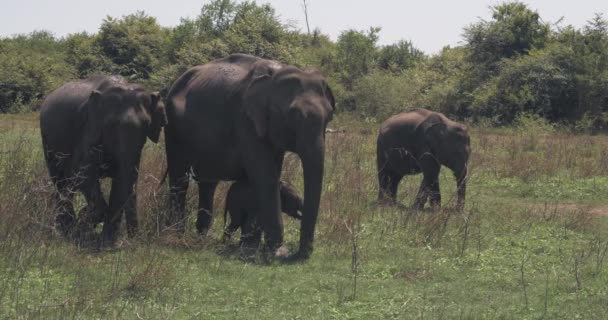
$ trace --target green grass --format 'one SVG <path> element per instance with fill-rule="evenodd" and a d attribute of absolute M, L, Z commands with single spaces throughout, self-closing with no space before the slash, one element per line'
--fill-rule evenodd
<path fill-rule="evenodd" d="M 197 189 L 191 184 L 188 201 L 191 221 L 185 239 L 158 236 L 154 221 L 165 212 L 166 188 L 157 186 L 165 165 L 162 145 L 147 144 L 138 187 L 139 213 L 143 231 L 122 248 L 100 252 L 78 247 L 56 235 L 51 227 L 50 186 L 42 157 L 36 116 L 0 117 L 0 122 L 0 318 L 18 318 L 235 319 L 452 319 L 603 319 L 608 312 L 608 217 L 601 216 L 608 204 L 607 137 L 576 136 L 557 132 L 536 132 L 534 137 L 526 129 L 472 129 L 473 153 L 466 209 L 462 215 L 451 212 L 455 183 L 449 170 L 442 170 L 441 183 L 445 210 L 413 212 L 403 208 L 382 208 L 374 205 L 377 188 L 375 173 L 375 126 L 336 119 L 331 126 L 348 128 L 347 132 L 327 134 L 326 176 L 314 252 L 309 262 L 293 265 L 244 263 L 220 241 L 222 222 L 220 216 L 226 184 L 222 184 L 216 195 L 216 221 L 208 238 L 198 238 L 193 229 Z M 285 162 L 284 178 L 302 190 L 301 171 L 297 157 L 289 156 Z M 421 177 L 412 175 L 401 184 L 399 199 L 403 205 L 411 204 Z M 285 216 L 287 245 L 293 250 L 297 247 L 298 224 Z"/>

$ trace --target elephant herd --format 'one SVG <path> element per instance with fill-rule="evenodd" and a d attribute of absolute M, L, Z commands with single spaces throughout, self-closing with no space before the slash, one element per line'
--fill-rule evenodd
<path fill-rule="evenodd" d="M 224 215 L 230 214 L 230 224 L 223 235 L 229 237 L 240 228 L 242 246 L 257 247 L 263 235 L 265 247 L 277 257 L 287 257 L 287 251 L 283 245 L 283 223 L 280 211 L 301 220 L 299 250 L 287 258 L 296 260 L 308 258 L 312 251 L 323 181 L 326 128 L 335 111 L 335 99 L 327 81 L 318 70 L 300 68 L 244 54 L 234 54 L 190 69 L 177 79 L 163 100 L 160 95 L 116 76 L 98 76 L 65 84 L 47 96 L 40 110 L 40 124 L 45 160 L 56 190 L 54 197 L 57 229 L 67 236 L 78 230 L 90 230 L 103 221 L 101 240 L 104 245 L 113 245 L 124 212 L 129 237 L 137 233 L 136 187 L 142 150 L 147 138 L 157 144 L 163 126 L 169 184 L 169 215 L 164 227 L 184 233 L 186 217 L 185 199 L 190 180 L 198 184 L 198 211 L 196 225 L 197 231 L 204 235 L 211 224 L 214 194 L 219 181 L 235 181 L 228 190 Z M 454 171 L 458 188 L 457 209 L 463 208 L 470 146 L 466 127 L 438 113 L 418 109 L 392 116 L 381 126 L 377 143 L 377 157 L 379 188 L 378 200 L 382 203 L 395 203 L 398 183 L 404 175 L 423 173 L 424 177 L 414 207 L 422 209 L 428 197 L 433 208 L 440 205 L 438 177 L 440 166 L 444 165 Z M 295 153 L 301 158 L 304 182 L 303 199 L 291 188 L 280 180 L 284 156 L 287 151 Z M 77 215 L 72 204 L 74 191 L 83 193 L 87 204 Z M 109 200 L 106 204 L 99 182 L 104 176 L 112 179 Z"/>

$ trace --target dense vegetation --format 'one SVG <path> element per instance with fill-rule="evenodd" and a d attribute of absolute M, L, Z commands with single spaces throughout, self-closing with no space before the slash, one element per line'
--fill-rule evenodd
<path fill-rule="evenodd" d="M 554 122 L 564 122 L 578 129 L 605 128 L 608 121 L 608 20 L 597 14 L 582 29 L 545 22 L 539 14 L 520 2 L 508 2 L 492 7 L 492 19 L 476 21 L 464 29 L 464 45 L 456 47 L 446 47 L 438 54 L 430 56 L 420 51 L 411 42 L 403 41 L 390 45 L 378 46 L 379 27 L 363 30 L 346 30 L 333 42 L 321 30 L 305 33 L 281 22 L 272 7 L 251 1 L 213 0 L 204 5 L 199 16 L 193 19 L 184 19 L 173 28 L 160 27 L 155 18 L 140 12 L 119 18 L 107 17 L 96 34 L 79 33 L 57 38 L 47 31 L 36 31 L 29 34 L 0 39 L 0 112 L 18 112 L 36 107 L 47 92 L 68 80 L 99 73 L 117 73 L 158 90 L 167 90 L 176 77 L 189 67 L 237 52 L 248 53 L 293 64 L 320 68 L 330 79 L 342 112 L 352 112 L 371 121 L 381 120 L 393 113 L 412 107 L 424 107 L 444 112 L 459 118 L 498 124 L 512 123 L 520 113 L 534 114 Z"/>

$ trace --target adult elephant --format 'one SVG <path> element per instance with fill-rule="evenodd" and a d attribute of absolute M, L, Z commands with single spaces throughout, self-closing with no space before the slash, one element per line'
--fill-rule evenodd
<path fill-rule="evenodd" d="M 417 109 L 412 111 L 400 113 L 389 118 L 381 125 L 377 141 L 377 168 L 379 184 L 378 202 L 387 202 L 395 204 L 398 186 L 403 176 L 423 173 L 423 179 L 413 207 L 421 210 L 430 196 L 430 205 L 436 208 L 441 205 L 441 198 L 438 180 L 441 164 L 453 170 L 457 183 L 457 209 L 461 210 L 464 206 L 466 189 L 466 181 L 470 152 L 470 140 L 466 126 L 449 119 L 442 114 L 423 109 Z"/>
<path fill-rule="evenodd" d="M 158 93 L 148 91 L 140 86 L 128 83 L 119 76 L 96 76 L 90 78 L 68 83 L 52 92 L 43 102 L 40 113 L 40 124 L 45 160 L 52 180 L 56 187 L 54 197 L 58 211 L 56 221 L 61 230 L 67 233 L 73 229 L 76 219 L 72 202 L 73 191 L 78 190 L 84 194 L 87 202 L 87 214 L 78 220 L 90 225 L 103 221 L 103 241 L 113 243 L 122 212 L 126 214 L 129 235 L 133 235 L 137 228 L 135 189 L 138 173 L 141 152 L 147 137 L 154 142 L 158 141 L 161 129 L 166 123 L 164 105 Z M 103 176 L 112 178 L 111 192 L 108 205 L 103 197 L 99 181 Z"/>
<path fill-rule="evenodd" d="M 199 203 L 197 226 L 198 232 L 205 233 L 210 226 L 213 195 L 218 182 L 224 180 L 247 180 L 255 189 L 259 207 L 259 220 L 267 247 L 277 255 L 287 255 L 283 246 L 283 225 L 279 209 L 279 180 L 285 151 L 297 152 L 302 161 L 304 180 L 304 201 L 299 250 L 292 258 L 307 258 L 311 252 L 320 201 L 323 175 L 326 125 L 331 120 L 335 105 L 334 98 L 325 78 L 318 71 L 309 71 L 248 55 L 235 54 L 190 69 L 175 82 L 166 100 L 169 123 L 165 131 L 167 158 L 170 183 L 170 198 L 178 230 L 184 230 L 185 202 L 189 172 L 193 172 L 199 186 Z"/>

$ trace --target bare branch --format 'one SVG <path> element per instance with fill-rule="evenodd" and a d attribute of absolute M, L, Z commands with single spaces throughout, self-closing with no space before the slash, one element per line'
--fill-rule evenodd
<path fill-rule="evenodd" d="M 305 0 L 303 0 L 303 11 L 304 9 L 305 18 L 307 29 L 308 35 L 310 35 L 310 30 L 308 14 L 308 10 L 307 1 Z"/>

